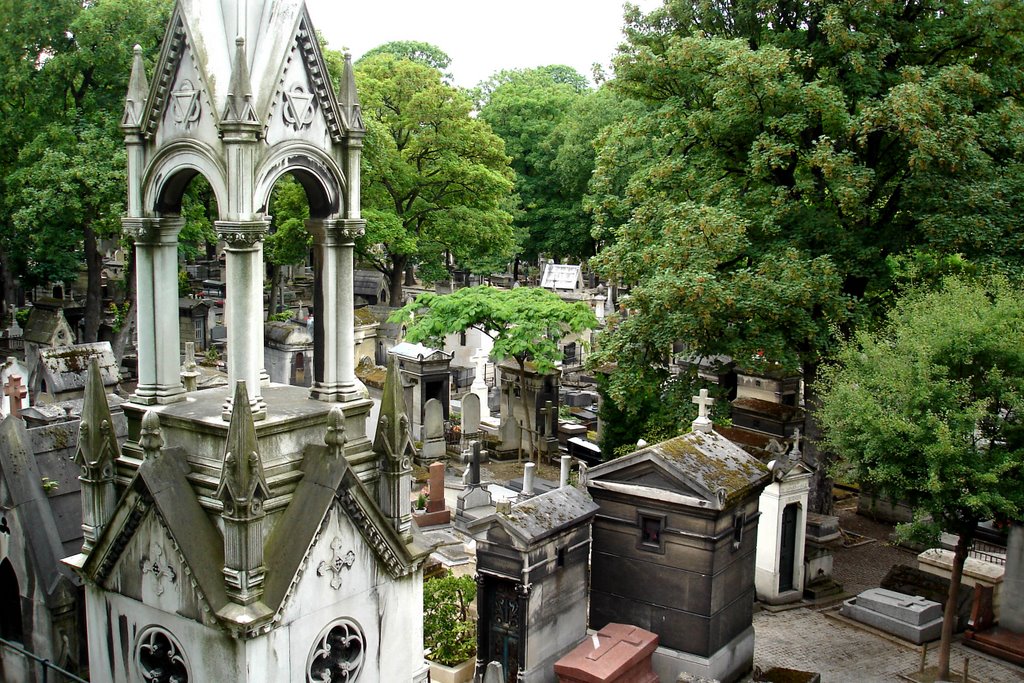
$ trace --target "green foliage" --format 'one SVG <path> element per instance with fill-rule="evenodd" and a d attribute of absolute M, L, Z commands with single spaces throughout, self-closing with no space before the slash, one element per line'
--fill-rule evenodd
<path fill-rule="evenodd" d="M 447 71 L 451 63 L 451 57 L 437 46 L 426 42 L 418 41 L 392 41 L 376 47 L 366 52 L 357 62 L 358 63 L 378 55 L 387 54 L 399 59 L 421 63 L 442 73 L 446 81 L 451 81 L 451 76 Z"/>
<path fill-rule="evenodd" d="M 288 322 L 292 320 L 294 315 L 292 311 L 282 311 L 282 312 L 270 314 L 267 319 L 271 322 Z"/>
<path fill-rule="evenodd" d="M 445 576 L 428 580 L 424 583 L 423 604 L 424 647 L 428 652 L 427 658 L 447 666 L 456 666 L 476 654 L 476 625 L 468 610 L 476 595 L 476 584 L 471 576 L 454 577 L 449 570 Z"/>
<path fill-rule="evenodd" d="M 192 288 L 190 279 L 187 272 L 184 270 L 178 270 L 178 294 L 179 298 L 186 298 L 192 296 Z"/>
<path fill-rule="evenodd" d="M 120 331 L 123 327 L 128 318 L 132 305 L 132 301 L 126 301 L 119 305 L 115 302 L 111 302 L 109 306 L 109 311 L 113 316 L 112 330 L 116 333 Z"/>
<path fill-rule="evenodd" d="M 181 213 L 186 222 L 178 236 L 178 250 L 182 257 L 190 261 L 205 254 L 206 244 L 217 244 L 217 237 L 212 218 L 219 215 L 215 195 L 208 181 L 201 175 L 197 175 L 189 184 L 182 198 Z"/>
<path fill-rule="evenodd" d="M 596 318 L 585 303 L 566 303 L 549 290 L 525 287 L 503 290 L 488 286 L 478 286 L 460 289 L 446 295 L 424 293 L 389 317 L 389 322 L 398 323 L 410 321 L 405 335 L 410 342 L 425 341 L 441 348 L 445 336 L 471 328 L 477 328 L 494 339 L 491 355 L 497 359 L 514 358 L 520 361 L 530 360 L 539 372 L 548 372 L 563 357 L 559 341 L 568 333 L 579 333 L 597 326 Z"/>
<path fill-rule="evenodd" d="M 520 204 L 514 220 L 520 243 L 520 253 L 533 261 L 540 252 L 559 258 L 565 257 L 586 258 L 594 253 L 589 222 L 582 209 L 582 192 L 567 191 L 555 173 L 554 166 L 559 150 L 556 129 L 569 115 L 587 90 L 585 79 L 569 67 L 541 67 L 533 69 L 501 72 L 491 79 L 486 102 L 480 110 L 480 116 L 505 142 L 505 150 L 511 157 L 516 176 L 515 188 Z M 568 187 L 579 190 L 577 185 Z"/>
<path fill-rule="evenodd" d="M 20 308 L 15 311 L 15 319 L 19 326 L 24 329 L 28 323 L 28 319 L 31 313 L 31 308 Z"/>
<path fill-rule="evenodd" d="M 626 316 L 613 320 L 596 362 L 618 359 L 625 372 L 615 374 L 610 394 L 619 402 L 656 377 L 673 342 L 682 341 L 697 355 L 768 356 L 790 369 L 812 369 L 829 352 L 833 329 L 851 328 L 882 313 L 891 302 L 899 273 L 893 258 L 912 260 L 929 253 L 941 263 L 952 253 L 984 270 L 1019 272 L 1024 259 L 1021 203 L 1024 113 L 1020 105 L 1024 76 L 1024 5 L 1006 0 L 854 3 L 837 0 L 791 4 L 741 0 L 729 4 L 671 0 L 647 16 L 634 7 L 627 13 L 626 42 L 616 62 L 615 90 L 646 105 L 644 113 L 602 135 L 588 204 L 594 212 L 597 237 L 611 246 L 600 256 L 599 268 L 612 281 L 632 286 Z"/>
<path fill-rule="evenodd" d="M 1024 398 L 1024 290 L 999 279 L 981 283 L 949 278 L 939 291 L 910 294 L 899 301 L 882 327 L 876 333 L 860 332 L 837 353 L 837 362 L 822 373 L 822 407 L 819 416 L 828 445 L 841 457 L 842 474 L 908 502 L 923 517 L 927 514 L 939 528 L 958 534 L 973 534 L 975 523 L 990 518 L 1024 520 L 1024 431 L 1021 420 Z"/>
<path fill-rule="evenodd" d="M 409 263 L 429 261 L 442 268 L 448 254 L 457 262 L 467 258 L 511 254 L 512 241 L 510 203 L 512 176 L 502 142 L 482 120 L 470 116 L 472 103 L 464 93 L 444 83 L 438 69 L 383 53 L 359 61 L 356 73 L 367 131 L 363 171 L 363 213 L 367 221 L 366 235 L 357 245 L 363 258 L 388 276 L 394 301 L 400 300 L 402 274 Z"/>

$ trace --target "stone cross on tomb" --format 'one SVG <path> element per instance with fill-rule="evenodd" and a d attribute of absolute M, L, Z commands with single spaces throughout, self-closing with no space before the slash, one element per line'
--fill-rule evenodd
<path fill-rule="evenodd" d="M 693 431 L 711 432 L 712 423 L 708 416 L 708 410 L 714 403 L 714 399 L 709 397 L 707 389 L 701 389 L 698 396 L 692 397 L 692 402 L 698 405 L 699 411 L 698 417 L 693 423 Z"/>
<path fill-rule="evenodd" d="M 469 359 L 475 363 L 475 373 L 472 387 L 482 387 L 486 386 L 486 380 L 485 376 L 486 370 L 486 364 L 489 359 L 489 354 L 485 353 L 482 348 L 476 348 L 476 354 Z"/>
<path fill-rule="evenodd" d="M 544 408 L 540 409 L 539 411 L 544 418 L 542 435 L 551 436 L 554 432 L 554 424 L 558 414 L 558 412 L 554 407 L 552 401 L 546 401 Z"/>
<path fill-rule="evenodd" d="M 10 398 L 10 415 L 19 418 L 22 406 L 22 400 L 27 397 L 27 389 L 21 385 L 21 376 L 16 374 L 11 374 L 8 378 L 8 382 L 4 386 L 4 394 Z"/>

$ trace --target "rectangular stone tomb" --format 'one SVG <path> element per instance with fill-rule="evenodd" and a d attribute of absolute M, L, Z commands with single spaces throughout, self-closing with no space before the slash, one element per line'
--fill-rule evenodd
<path fill-rule="evenodd" d="M 943 618 L 942 604 L 916 596 L 911 596 L 880 588 L 874 588 L 863 592 L 856 597 L 846 600 L 840 610 L 840 614 L 917 644 L 934 640 L 940 637 Z"/>
<path fill-rule="evenodd" d="M 659 642 L 657 634 L 629 625 L 610 623 L 587 639 L 557 662 L 553 667 L 560 683 L 657 683 L 659 677 L 652 671 L 651 658 Z"/>

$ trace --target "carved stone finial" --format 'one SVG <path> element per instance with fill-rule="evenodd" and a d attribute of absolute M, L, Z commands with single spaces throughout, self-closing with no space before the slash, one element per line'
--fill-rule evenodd
<path fill-rule="evenodd" d="M 345 60 L 344 73 L 341 81 L 339 95 L 339 102 L 348 132 L 353 133 L 365 133 L 365 127 L 361 114 L 361 104 L 357 92 L 351 53 L 345 53 Z"/>
<path fill-rule="evenodd" d="M 149 88 L 146 76 L 141 45 L 136 44 L 133 49 L 133 63 L 121 126 L 125 132 L 141 132 L 143 111 L 148 97 Z"/>
<path fill-rule="evenodd" d="M 399 460 L 413 449 L 409 431 L 409 423 L 405 411 L 405 406 L 397 358 L 392 355 L 389 359 L 378 423 L 373 449 L 377 453 L 392 461 Z"/>
<path fill-rule="evenodd" d="M 245 39 L 239 35 L 235 40 L 236 45 L 235 56 L 227 93 L 227 103 L 221 123 L 236 126 L 259 126 L 260 122 L 252 103 L 252 89 L 245 48 Z"/>
<path fill-rule="evenodd" d="M 336 458 L 344 457 L 345 447 L 347 440 L 345 418 L 344 413 L 341 407 L 336 405 L 331 410 L 328 415 L 328 425 L 324 440 L 332 456 Z"/>
<path fill-rule="evenodd" d="M 112 426 L 113 422 L 97 358 L 93 358 L 90 362 L 87 374 L 78 445 L 74 460 L 83 470 L 84 475 L 91 479 L 105 478 L 104 470 L 112 470 L 112 463 L 121 454 Z"/>
<path fill-rule="evenodd" d="M 245 381 L 240 379 L 236 384 L 232 415 L 228 428 L 228 434 L 220 480 L 215 494 L 224 504 L 226 514 L 239 517 L 262 513 L 262 503 L 269 495 L 269 489 L 265 479 L 253 417 L 250 406 Z"/>
<path fill-rule="evenodd" d="M 162 430 L 158 414 L 153 411 L 147 411 L 142 419 L 139 443 L 145 454 L 145 458 L 147 459 L 159 456 L 160 452 L 164 445 Z"/>

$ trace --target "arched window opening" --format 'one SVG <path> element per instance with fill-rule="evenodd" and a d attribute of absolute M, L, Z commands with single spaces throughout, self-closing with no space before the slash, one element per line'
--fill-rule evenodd
<path fill-rule="evenodd" d="M 24 637 L 22 617 L 22 603 L 18 580 L 11 562 L 5 558 L 0 564 L 0 637 L 9 641 L 24 642 Z"/>

